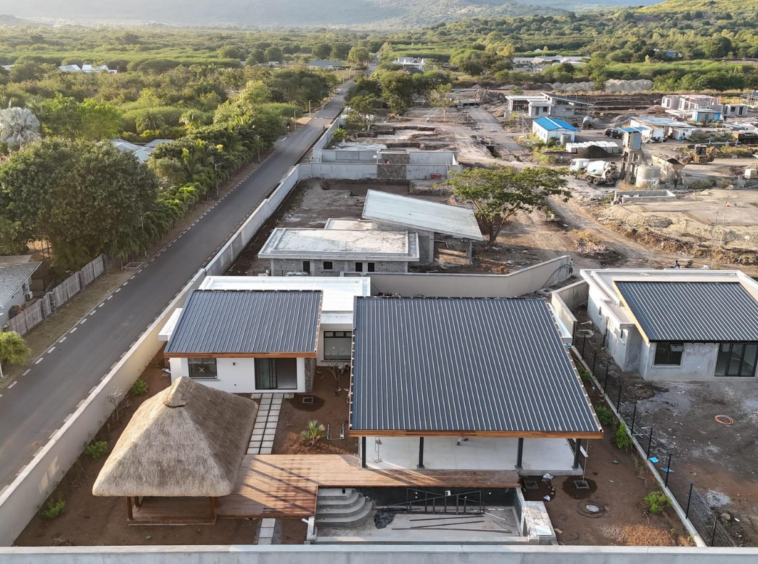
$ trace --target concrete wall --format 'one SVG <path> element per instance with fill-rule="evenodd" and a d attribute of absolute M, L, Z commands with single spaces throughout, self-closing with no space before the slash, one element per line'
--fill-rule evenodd
<path fill-rule="evenodd" d="M 567 329 L 570 335 L 574 336 L 574 328 L 577 321 L 571 310 L 587 303 L 589 291 L 589 286 L 586 282 L 582 280 L 551 293 L 551 303 L 559 319 Z"/>
<path fill-rule="evenodd" d="M 316 142 L 312 149 L 312 157 L 316 162 L 321 160 L 322 151 L 328 146 L 332 139 L 332 134 L 346 123 L 346 118 L 340 116 L 326 131 L 324 135 Z"/>
<path fill-rule="evenodd" d="M 269 393 L 272 390 L 257 390 L 255 383 L 255 358 L 217 358 L 217 378 L 198 380 L 196 381 L 210 388 L 238 394 L 256 393 L 262 391 Z M 188 358 L 172 358 L 170 362 L 172 382 L 183 376 L 189 376 Z M 297 388 L 282 390 L 291 393 L 303 393 L 308 392 L 305 375 L 305 363 L 303 358 L 297 358 Z"/>
<path fill-rule="evenodd" d="M 441 544 L 435 545 L 313 545 L 291 546 L 282 545 L 260 546 L 247 545 L 207 546 L 94 547 L 16 548 L 0 549 L 0 559 L 6 564 L 303 564 L 306 560 L 310 564 L 384 564 L 395 562 L 406 564 L 673 564 L 754 564 L 758 558 L 758 548 L 633 547 L 585 546 L 546 546 L 542 545 L 512 546 Z"/>
<path fill-rule="evenodd" d="M 163 343 L 158 340 L 158 333 L 175 309 L 182 306 L 189 292 L 199 286 L 205 276 L 205 271 L 200 270 L 169 305 L 157 320 L 150 325 L 137 341 L 128 354 L 123 357 L 64 424 L 39 451 L 32 461 L 16 478 L 0 497 L 0 545 L 9 546 L 23 529 L 81 453 L 84 445 L 89 442 L 104 423 L 113 410 L 113 406 L 108 400 L 108 396 L 116 390 L 127 392 L 160 349 Z"/>
<path fill-rule="evenodd" d="M 716 362 L 718 354 L 718 344 L 712 343 L 684 343 L 681 366 L 654 366 L 656 343 L 647 344 L 643 343 L 641 349 L 641 353 L 639 365 L 639 372 L 645 379 L 667 381 L 687 381 L 710 380 L 714 378 Z"/>
<path fill-rule="evenodd" d="M 572 261 L 567 255 L 505 275 L 447 274 L 424 274 L 420 273 L 402 274 L 390 274 L 380 273 L 371 275 L 372 293 L 398 294 L 402 296 L 413 296 L 420 295 L 432 297 L 515 297 L 535 292 L 545 287 L 564 281 L 571 275 Z"/>
<path fill-rule="evenodd" d="M 377 163 L 379 158 L 379 153 L 374 150 L 338 150 L 330 149 L 330 150 L 321 150 L 321 157 L 317 161 L 322 163 L 343 162 L 352 162 L 373 163 Z"/>
<path fill-rule="evenodd" d="M 407 272 L 408 266 L 408 262 L 397 261 L 332 261 L 333 270 L 323 270 L 323 260 L 310 260 L 310 272 L 311 276 L 340 276 L 341 272 L 352 273 L 356 273 L 356 262 L 362 262 L 363 268 L 361 272 L 368 273 L 368 263 L 374 264 L 375 273 L 403 273 Z M 271 276 L 285 276 L 290 272 L 302 272 L 304 259 L 271 259 Z"/>
<path fill-rule="evenodd" d="M 378 176 L 378 164 L 340 163 L 306 163 L 299 165 L 299 173 L 302 178 L 346 179 L 351 180 L 376 179 Z"/>

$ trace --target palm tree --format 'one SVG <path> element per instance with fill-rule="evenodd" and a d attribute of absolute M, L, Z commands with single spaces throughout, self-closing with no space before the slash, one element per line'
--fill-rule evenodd
<path fill-rule="evenodd" d="M 303 442 L 308 442 L 312 447 L 325 436 L 325 427 L 316 420 L 312 420 L 307 423 L 307 428 L 301 432 L 300 437 Z"/>

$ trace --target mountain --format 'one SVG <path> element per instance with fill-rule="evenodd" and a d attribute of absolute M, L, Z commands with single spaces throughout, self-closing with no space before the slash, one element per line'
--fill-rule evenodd
<path fill-rule="evenodd" d="M 640 10 L 641 13 L 658 15 L 700 12 L 710 15 L 715 15 L 732 19 L 739 14 L 747 14 L 754 16 L 758 11 L 758 0 L 667 0 L 652 6 L 646 6 Z"/>
<path fill-rule="evenodd" d="M 208 26 L 220 24 L 267 27 L 357 27 L 389 29 L 418 27 L 473 17 L 495 17 L 558 14 L 570 10 L 592 7 L 649 3 L 657 0 L 571 0 L 561 3 L 550 0 L 524 0 L 520 2 L 512 0 L 215 0 L 121 0 L 117 3 L 110 0 L 29 0 L 0 0 L 0 13 L 12 13 L 18 17 L 57 19 L 70 23 L 74 22 L 89 23 L 99 22 L 128 23 L 152 21 L 175 25 Z"/>

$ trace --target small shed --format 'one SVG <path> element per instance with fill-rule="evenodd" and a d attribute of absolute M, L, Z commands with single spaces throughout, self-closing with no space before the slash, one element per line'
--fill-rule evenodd
<path fill-rule="evenodd" d="M 534 119 L 532 133 L 543 142 L 548 143 L 552 138 L 560 141 L 564 135 L 568 136 L 569 142 L 576 142 L 576 132 L 580 131 L 575 127 L 562 120 L 548 117 Z"/>
<path fill-rule="evenodd" d="M 107 497 L 126 497 L 128 521 L 143 524 L 182 524 L 215 522 L 215 509 L 219 498 L 232 493 L 249 441 L 258 409 L 256 404 L 250 400 L 207 387 L 183 376 L 168 388 L 143 403 L 136 412 L 119 439 L 93 486 L 93 495 Z"/>

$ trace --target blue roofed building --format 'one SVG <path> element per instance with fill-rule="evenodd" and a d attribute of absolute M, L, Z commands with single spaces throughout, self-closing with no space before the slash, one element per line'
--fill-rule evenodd
<path fill-rule="evenodd" d="M 542 117 L 534 120 L 532 129 L 532 133 L 543 142 L 547 143 L 552 139 L 563 143 L 576 141 L 576 133 L 579 129 L 564 121 L 559 119 L 548 117 Z"/>

